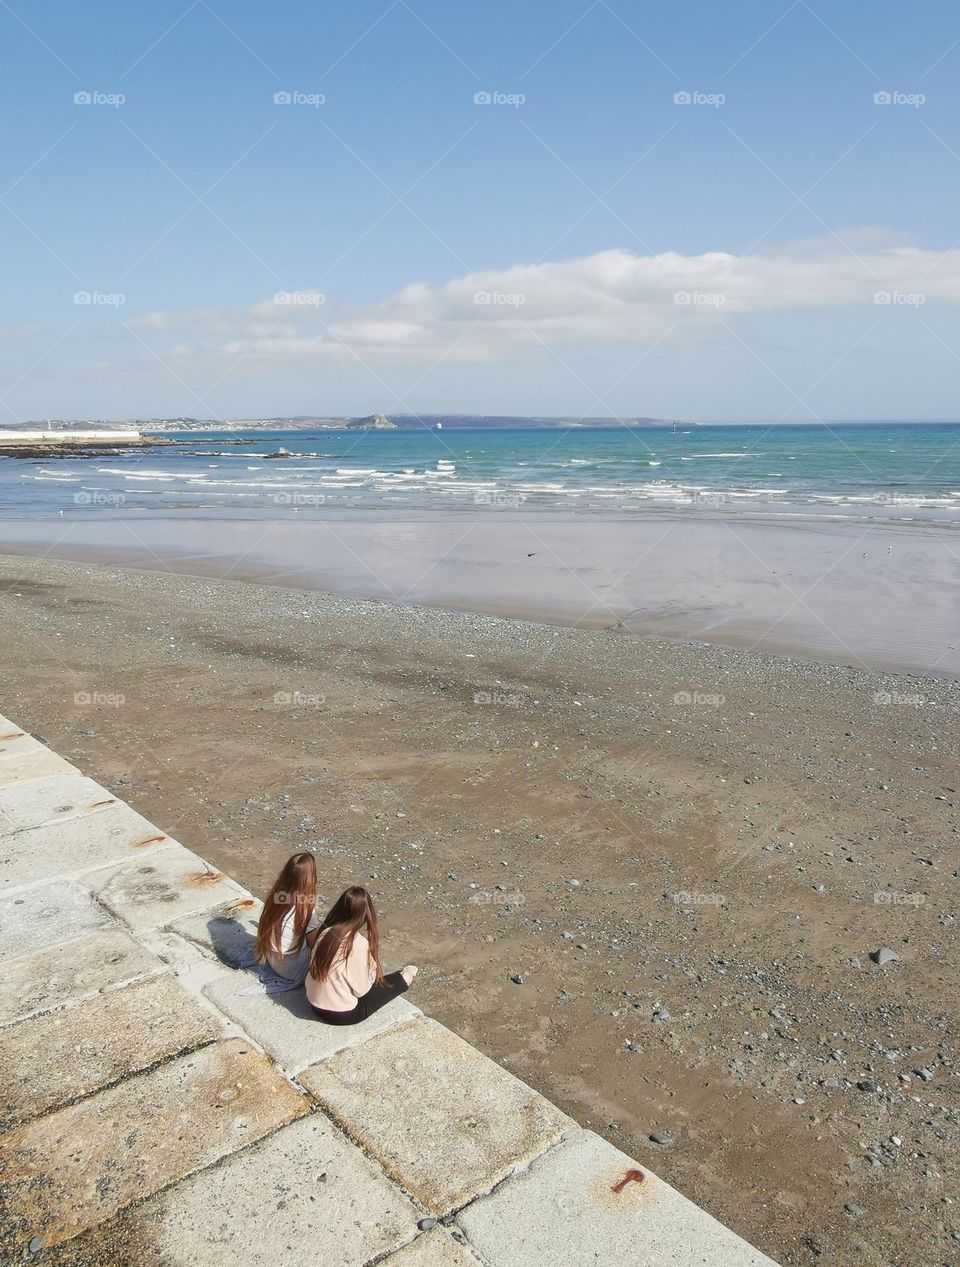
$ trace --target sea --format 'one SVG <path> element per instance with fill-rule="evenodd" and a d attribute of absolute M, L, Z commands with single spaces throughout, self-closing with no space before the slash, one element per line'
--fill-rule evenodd
<path fill-rule="evenodd" d="M 177 445 L 102 456 L 48 460 L 0 459 L 0 515 L 7 518 L 96 515 L 121 509 L 229 517 L 269 516 L 281 507 L 326 514 L 341 508 L 485 512 L 506 509 L 631 514 L 774 516 L 932 523 L 947 528 L 960 525 L 960 423 L 888 423 L 603 427 L 415 428 L 392 431 L 230 429 L 168 433 Z"/>

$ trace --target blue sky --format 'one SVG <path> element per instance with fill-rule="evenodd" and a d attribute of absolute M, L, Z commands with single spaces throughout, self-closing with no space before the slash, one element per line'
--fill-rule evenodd
<path fill-rule="evenodd" d="M 692 2 L 679 7 L 563 0 L 312 3 L 52 3 L 28 7 L 0 6 L 4 146 L 0 179 L 4 287 L 0 320 L 0 423 L 43 417 L 242 416 L 295 413 L 442 412 L 645 415 L 732 419 L 956 418 L 960 350 L 958 233 L 960 11 L 948 4 Z"/>

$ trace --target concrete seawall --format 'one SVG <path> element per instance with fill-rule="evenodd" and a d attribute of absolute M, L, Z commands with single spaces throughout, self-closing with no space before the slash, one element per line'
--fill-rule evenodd
<path fill-rule="evenodd" d="M 267 997 L 238 966 L 247 958 L 260 907 L 255 898 L 22 730 L 0 716 L 0 1087 L 0 1261 L 202 1267 L 231 1263 L 358 1267 L 690 1267 L 772 1267 L 776 1265 L 651 1173 L 401 998 L 360 1026 L 328 1028 L 310 1016 L 302 991 Z"/>

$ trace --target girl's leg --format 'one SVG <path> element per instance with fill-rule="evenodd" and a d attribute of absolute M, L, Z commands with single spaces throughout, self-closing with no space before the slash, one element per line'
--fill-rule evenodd
<path fill-rule="evenodd" d="M 363 1020 L 372 1015 L 390 1001 L 408 989 L 408 983 L 399 971 L 386 974 L 384 986 L 374 986 L 364 995 L 358 999 L 356 1020 Z"/>

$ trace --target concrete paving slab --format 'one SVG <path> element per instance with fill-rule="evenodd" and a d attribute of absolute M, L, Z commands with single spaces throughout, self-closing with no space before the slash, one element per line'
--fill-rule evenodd
<path fill-rule="evenodd" d="M 299 1079 L 335 1119 L 412 1195 L 435 1215 L 443 1215 L 488 1190 L 514 1168 L 532 1159 L 577 1125 L 544 1098 L 435 1021 L 423 1018 L 372 1038 L 303 1073 Z"/>
<path fill-rule="evenodd" d="M 30 954 L 48 947 L 61 944 L 92 930 L 113 923 L 111 916 L 85 889 L 68 882 L 52 882 L 5 896 L 0 897 L 0 963 Z"/>
<path fill-rule="evenodd" d="M 166 926 L 182 917 L 249 896 L 243 889 L 189 850 L 174 842 L 146 852 L 116 868 L 105 870 L 89 879 L 91 891 L 112 913 L 136 931 L 144 931 Z"/>
<path fill-rule="evenodd" d="M 93 780 L 76 773 L 72 775 L 59 774 L 25 781 L 6 787 L 0 787 L 0 835 L 97 812 L 118 801 L 111 793 Z"/>
<path fill-rule="evenodd" d="M 59 1267 L 122 1262 L 128 1267 L 219 1267 L 232 1262 L 249 1267 L 323 1267 L 360 1267 L 415 1236 L 420 1212 L 368 1159 L 320 1114 L 314 1113 L 285 1127 L 215 1167 L 199 1173 L 123 1215 L 108 1226 L 79 1238 L 54 1259 Z"/>
<path fill-rule="evenodd" d="M 34 1235 L 52 1247 L 105 1221 L 129 1205 L 251 1143 L 309 1111 L 307 1102 L 246 1040 L 230 1039 L 200 1049 L 0 1136 L 0 1249 L 19 1254 Z"/>
<path fill-rule="evenodd" d="M 80 778 L 80 771 L 23 730 L 0 716 L 0 787 L 8 787 L 23 781 L 53 775 L 74 775 Z"/>
<path fill-rule="evenodd" d="M 458 1220 L 478 1254 L 492 1267 L 528 1267 L 533 1263 L 549 1263 L 553 1267 L 580 1267 L 587 1262 L 598 1267 L 777 1267 L 771 1261 L 646 1169 L 592 1132 L 580 1131 L 486 1196 L 462 1211 Z M 630 1170 L 642 1170 L 643 1182 L 627 1182 L 619 1193 L 613 1190 Z"/>
<path fill-rule="evenodd" d="M 171 974 L 100 996 L 77 1007 L 28 1020 L 5 1032 L 0 1049 L 0 1130 L 5 1131 L 177 1055 L 223 1036 L 223 1026 L 188 994 Z"/>
<path fill-rule="evenodd" d="M 480 1261 L 468 1246 L 457 1241 L 451 1234 L 441 1227 L 436 1227 L 418 1237 L 396 1253 L 383 1260 L 379 1267 L 480 1267 Z M 536 1267 L 532 1262 L 528 1267 Z"/>
<path fill-rule="evenodd" d="M 250 896 L 238 898 L 214 909 L 179 920 L 171 926 L 171 930 L 200 948 L 210 956 L 235 969 L 253 959 L 256 934 L 262 903 Z"/>
<path fill-rule="evenodd" d="M 135 941 L 128 933 L 116 926 L 106 926 L 72 941 L 68 947 L 51 946 L 13 961 L 6 961 L 0 974 L 0 1027 L 92 997 L 105 990 L 159 974 L 166 970 L 164 965 Z"/>
<path fill-rule="evenodd" d="M 341 1051 L 365 1042 L 373 1036 L 421 1016 L 420 1011 L 401 997 L 393 1001 L 366 1021 L 350 1026 L 328 1026 L 314 1014 L 302 989 L 274 995 L 259 994 L 245 995 L 240 992 L 258 984 L 253 973 L 228 972 L 220 976 L 204 989 L 204 995 L 263 1047 L 284 1069 L 293 1074 L 332 1057 Z"/>
<path fill-rule="evenodd" d="M 0 837 L 0 891 L 7 891 L 53 877 L 76 876 L 88 870 L 116 863 L 133 855 L 145 854 L 171 839 L 121 801 L 92 814 L 47 826 L 40 826 Z"/>

